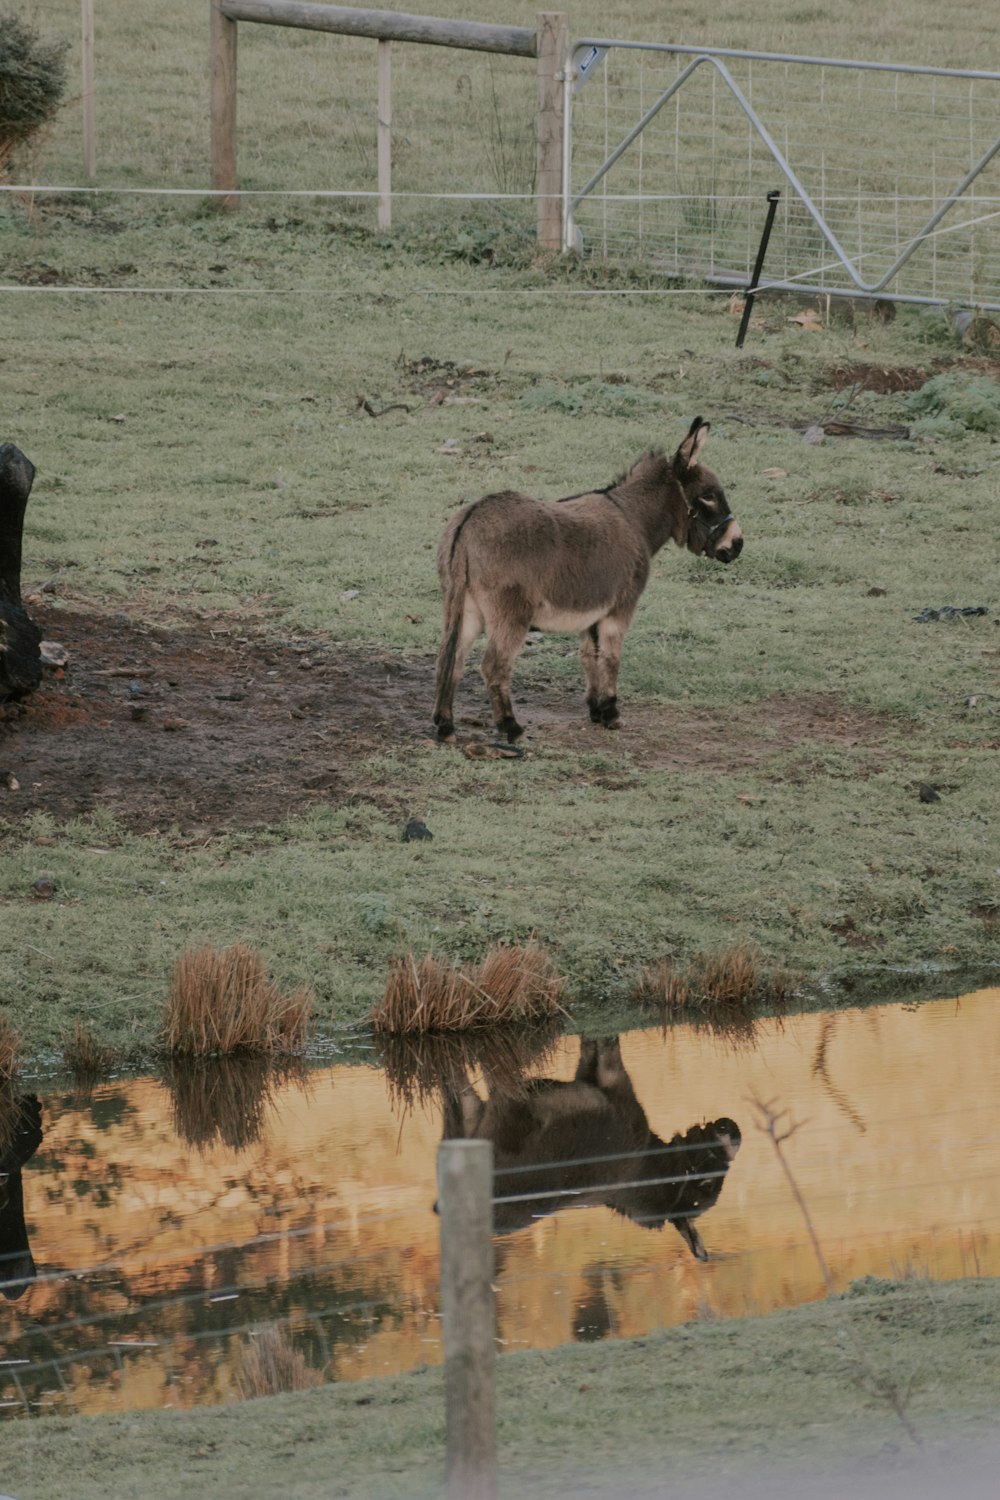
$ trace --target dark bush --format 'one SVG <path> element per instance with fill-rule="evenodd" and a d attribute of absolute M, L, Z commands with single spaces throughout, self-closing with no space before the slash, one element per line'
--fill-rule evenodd
<path fill-rule="evenodd" d="M 0 174 L 5 172 L 12 158 L 57 112 L 66 90 L 66 40 L 44 40 L 31 24 L 13 12 L 0 12 Z"/>

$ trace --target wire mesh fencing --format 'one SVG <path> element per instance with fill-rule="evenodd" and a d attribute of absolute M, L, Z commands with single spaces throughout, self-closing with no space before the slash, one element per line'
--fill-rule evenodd
<path fill-rule="evenodd" d="M 762 231 L 767 191 L 781 189 L 781 201 L 765 267 L 764 285 L 922 301 L 1000 305 L 1000 137 L 997 132 L 1000 73 L 943 70 L 709 49 L 582 41 L 574 47 L 574 66 L 590 62 L 585 85 L 578 81 L 572 107 L 572 147 L 567 175 L 568 239 L 588 255 L 615 262 L 640 260 L 666 273 L 735 284 L 746 283 Z"/>

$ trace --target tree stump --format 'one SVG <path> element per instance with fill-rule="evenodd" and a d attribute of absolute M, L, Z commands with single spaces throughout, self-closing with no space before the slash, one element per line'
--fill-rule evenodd
<path fill-rule="evenodd" d="M 40 631 L 24 610 L 21 599 L 20 582 L 24 515 L 35 472 L 34 466 L 14 444 L 5 443 L 0 446 L 0 703 L 25 696 L 36 688 L 41 678 Z"/>

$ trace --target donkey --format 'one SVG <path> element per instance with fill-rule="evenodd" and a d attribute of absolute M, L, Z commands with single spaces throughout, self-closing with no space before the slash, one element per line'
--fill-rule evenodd
<path fill-rule="evenodd" d="M 659 450 L 648 450 L 618 480 L 604 488 L 547 503 L 513 491 L 496 492 L 466 506 L 453 517 L 440 538 L 437 561 L 444 597 L 444 633 L 437 660 L 435 722 L 440 740 L 454 735 L 453 698 L 470 646 L 485 631 L 488 639 L 481 668 L 497 730 L 512 743 L 524 732 L 514 714 L 510 693 L 512 667 L 530 628 L 579 633 L 590 720 L 609 729 L 619 728 L 617 681 L 623 641 L 649 574 L 652 557 L 671 537 L 678 546 L 727 564 L 739 556 L 744 540 L 716 475 L 698 462 L 710 425 L 698 416 L 672 458 Z"/>
<path fill-rule="evenodd" d="M 491 1092 L 484 1101 L 471 1085 L 445 1092 L 444 1138 L 490 1139 L 494 1147 L 494 1214 L 497 1233 L 510 1233 L 568 1206 L 606 1205 L 645 1227 L 660 1229 L 669 1220 L 697 1259 L 706 1260 L 709 1254 L 693 1221 L 717 1203 L 730 1165 L 740 1148 L 740 1128 L 728 1117 L 695 1126 L 665 1142 L 651 1131 L 622 1060 L 617 1036 L 601 1040 L 581 1038 L 579 1062 L 573 1082 L 533 1079 L 517 1094 Z"/>

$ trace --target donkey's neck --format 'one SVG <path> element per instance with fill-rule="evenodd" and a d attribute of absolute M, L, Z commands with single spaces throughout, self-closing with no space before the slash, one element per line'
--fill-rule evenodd
<path fill-rule="evenodd" d="M 672 460 L 663 453 L 649 453 L 639 460 L 622 480 L 613 485 L 607 492 L 623 512 L 631 518 L 647 540 L 651 554 L 657 552 L 671 536 L 676 535 L 686 507 L 683 491 L 673 472 Z"/>

